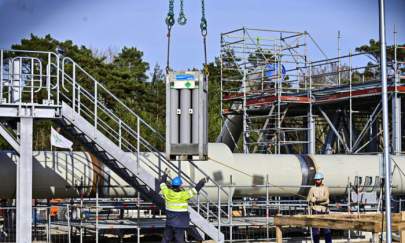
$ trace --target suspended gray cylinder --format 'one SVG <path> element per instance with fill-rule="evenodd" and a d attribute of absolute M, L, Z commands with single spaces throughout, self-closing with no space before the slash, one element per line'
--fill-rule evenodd
<path fill-rule="evenodd" d="M 170 127 L 171 131 L 170 136 L 171 143 L 176 144 L 180 143 L 179 136 L 179 121 L 178 117 L 179 117 L 178 111 L 182 111 L 179 108 L 179 90 L 172 89 L 170 94 L 171 98 L 171 104 L 170 102 L 171 107 L 171 111 L 170 115 L 171 119 Z"/>
<path fill-rule="evenodd" d="M 192 90 L 192 127 L 192 143 L 194 144 L 198 144 L 199 142 L 199 130 L 197 125 L 199 124 L 199 113 L 200 115 L 199 108 L 199 92 L 196 90 Z"/>
<path fill-rule="evenodd" d="M 190 133 L 191 125 L 191 118 L 190 114 L 191 100 L 191 90 L 189 89 L 182 89 L 177 92 L 180 92 L 180 105 L 181 109 L 180 122 L 180 143 L 183 144 L 190 144 L 191 142 L 191 131 Z"/>

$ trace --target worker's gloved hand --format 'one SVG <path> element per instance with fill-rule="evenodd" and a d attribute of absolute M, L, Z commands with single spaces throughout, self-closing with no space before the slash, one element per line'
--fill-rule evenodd
<path fill-rule="evenodd" d="M 199 181 L 201 182 L 205 183 L 204 184 L 208 182 L 209 181 L 209 177 L 204 177 L 206 178 L 203 178 Z"/>
<path fill-rule="evenodd" d="M 197 192 L 199 192 L 203 186 L 204 186 L 207 181 L 208 183 L 208 179 L 206 178 L 202 178 L 196 185 L 195 190 L 196 188 Z"/>
<path fill-rule="evenodd" d="M 168 173 L 170 172 L 168 168 L 166 168 L 163 173 L 162 177 L 161 178 L 161 183 L 165 183 L 166 182 L 168 177 Z"/>

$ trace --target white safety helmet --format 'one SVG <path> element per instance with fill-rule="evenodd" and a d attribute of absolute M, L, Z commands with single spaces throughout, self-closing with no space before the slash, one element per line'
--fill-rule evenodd
<path fill-rule="evenodd" d="M 315 180 L 323 180 L 324 178 L 324 177 L 323 173 L 319 172 L 317 172 L 314 177 Z"/>

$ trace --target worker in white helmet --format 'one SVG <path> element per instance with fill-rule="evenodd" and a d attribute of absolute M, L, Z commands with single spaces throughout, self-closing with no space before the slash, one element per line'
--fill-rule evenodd
<path fill-rule="evenodd" d="M 310 208 L 311 214 L 328 214 L 329 212 L 328 208 L 329 200 L 329 189 L 323 184 L 324 176 L 321 172 L 317 172 L 314 177 L 315 185 L 310 190 L 308 194 L 307 199 Z M 332 243 L 331 230 L 326 228 L 322 229 L 318 228 L 312 228 L 312 237 L 314 243 L 319 243 L 321 231 L 323 232 L 325 239 L 325 243 Z"/>

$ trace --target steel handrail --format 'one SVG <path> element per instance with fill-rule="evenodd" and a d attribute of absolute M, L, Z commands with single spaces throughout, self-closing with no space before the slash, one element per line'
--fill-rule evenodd
<path fill-rule="evenodd" d="M 161 153 L 152 146 L 147 140 L 142 137 L 140 137 L 143 146 L 149 150 L 151 152 L 155 152 L 155 156 L 156 156 L 173 170 L 177 170 L 178 168 L 168 161 L 167 161 L 165 157 L 161 155 Z M 100 106 L 106 111 L 108 111 L 104 113 L 114 116 L 109 118 L 116 118 L 118 122 L 121 121 L 122 127 L 123 128 L 133 137 L 136 138 L 137 135 L 135 131 L 127 124 L 116 116 L 111 110 L 107 108 L 104 104 L 100 103 L 99 106 Z M 80 86 L 81 85 L 75 84 L 81 87 L 80 91 L 84 93 L 87 98 L 91 103 L 94 98 L 94 96 L 88 91 Z M 208 177 L 208 175 L 198 167 L 194 164 L 193 165 L 194 167 L 204 175 Z M 183 176 L 189 180 L 185 180 L 191 185 L 193 184 L 189 182 L 192 180 L 190 179 L 188 175 L 183 173 L 184 174 Z M 65 77 L 68 77 L 68 82 L 71 82 L 71 77 L 67 74 L 65 72 Z M 134 149 L 135 149 L 133 145 L 129 143 L 127 144 Z M 219 186 L 214 180 L 213 183 L 217 186 Z M 90 111 L 86 106 L 81 107 L 87 109 Z M 228 193 L 224 190 L 222 191 L 228 195 Z M 209 194 L 205 192 L 205 194 L 207 194 L 208 195 Z M 110 126 L 111 130 L 113 130 Z M 91 114 L 94 115 L 94 113 Z M 103 123 L 105 123 L 104 120 Z M 146 164 L 145 161 L 144 164 Z"/>
<path fill-rule="evenodd" d="M 145 125 L 163 139 L 165 138 L 161 135 L 152 127 L 137 114 L 118 98 L 105 87 L 98 81 L 86 71 L 72 59 L 69 57 L 64 57 L 62 60 L 62 66 L 64 66 L 65 62 L 65 60 L 67 60 L 73 64 L 89 78 L 99 87 L 100 87 L 117 102 L 129 112 L 138 119 Z"/>
<path fill-rule="evenodd" d="M 173 170 L 177 170 L 179 169 L 164 158 L 161 153 L 151 150 L 155 149 L 149 142 L 142 137 L 139 137 L 144 147 L 148 149 L 149 152 L 155 152 L 154 154 L 168 167 Z M 143 155 L 139 161 L 140 161 L 158 175 L 159 175 L 159 167 L 148 159 L 145 157 Z M 125 139 L 121 138 L 121 142 L 126 142 L 128 150 L 135 150 L 131 152 L 136 152 L 136 149 L 137 148 Z M 191 179 L 188 175 L 183 172 L 181 172 L 182 175 L 186 182 L 187 182 L 191 185 L 193 184 Z M 124 122 L 122 122 L 123 128 L 127 127 L 129 132 L 136 133 Z M 206 212 L 210 213 L 212 218 L 217 218 L 216 214 L 211 210 L 206 209 Z M 193 163 L 192 165 L 199 171 L 204 175 L 208 177 L 208 175 Z M 208 198 L 208 194 L 205 190 L 201 190 L 205 197 L 206 201 L 210 201 Z M 95 114 L 85 106 L 80 107 L 86 109 L 90 113 L 90 117 Z M 107 126 L 107 130 L 109 128 L 114 131 L 111 127 L 102 120 L 98 120 Z M 86 93 L 90 96 L 92 96 L 88 91 L 83 88 L 79 89 Z M 214 180 L 212 184 L 216 185 L 215 188 L 220 188 L 223 190 Z M 103 127 L 99 127 L 101 128 L 110 135 L 114 136 Z M 226 212 L 221 209 L 221 212 L 226 216 Z M 62 95 L 70 100 L 66 95 L 62 93 Z M 129 134 L 136 138 L 136 134 Z M 87 97 L 91 102 L 91 98 L 95 97 Z M 228 194 L 225 190 L 224 192 L 228 197 Z M 215 203 L 210 204 L 215 206 Z M 111 112 L 110 110 L 107 111 Z M 147 162 L 143 161 L 146 160 Z"/>

